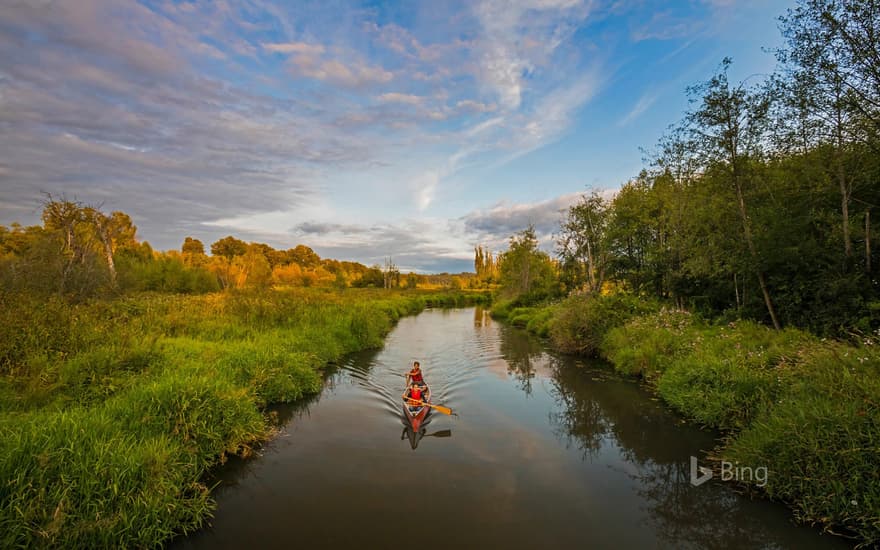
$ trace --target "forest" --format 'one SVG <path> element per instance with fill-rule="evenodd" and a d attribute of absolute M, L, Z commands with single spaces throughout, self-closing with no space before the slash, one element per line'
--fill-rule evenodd
<path fill-rule="evenodd" d="M 526 230 L 511 239 L 509 250 L 500 256 L 500 281 L 519 305 L 529 305 L 550 297 L 617 287 L 639 295 L 650 296 L 718 319 L 751 319 L 775 327 L 801 327 L 823 336 L 843 336 L 853 333 L 869 334 L 880 327 L 880 286 L 876 240 L 880 194 L 880 52 L 877 39 L 878 13 L 871 3 L 815 0 L 802 2 L 779 21 L 787 46 L 775 52 L 779 67 L 774 74 L 730 82 L 731 60 L 725 58 L 712 78 L 687 89 L 690 108 L 646 154 L 647 166 L 610 198 L 594 190 L 566 212 L 556 235 L 555 257 L 540 252 L 534 231 Z"/>

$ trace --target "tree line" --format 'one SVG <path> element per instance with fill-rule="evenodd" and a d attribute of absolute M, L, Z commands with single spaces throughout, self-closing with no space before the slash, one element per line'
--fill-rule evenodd
<path fill-rule="evenodd" d="M 43 225 L 25 226 L 14 223 L 8 227 L 0 225 L 0 291 L 23 291 L 41 294 L 55 294 L 74 299 L 85 298 L 108 292 L 147 291 L 198 293 L 227 289 L 264 288 L 275 286 L 311 286 L 401 288 L 415 288 L 419 286 L 455 286 L 449 277 L 423 275 L 414 273 L 402 274 L 389 258 L 384 265 L 367 266 L 357 262 L 322 258 L 308 246 L 301 244 L 286 250 L 278 250 L 265 243 L 246 242 L 233 236 L 223 237 L 206 248 L 202 241 L 186 236 L 180 250 L 156 251 L 145 241 L 138 240 L 137 229 L 129 215 L 119 211 L 104 213 L 101 207 L 47 195 L 41 217 Z"/>
<path fill-rule="evenodd" d="M 732 60 L 724 59 L 710 80 L 687 89 L 690 107 L 682 120 L 672 126 L 648 155 L 647 167 L 609 199 L 593 191 L 566 212 L 556 239 L 556 260 L 539 251 L 532 228 L 515 236 L 498 261 L 504 289 L 523 303 L 576 291 L 599 292 L 614 284 L 635 293 L 653 296 L 714 316 L 755 318 L 777 328 L 787 325 L 806 327 L 822 334 L 838 334 L 855 329 L 866 332 L 880 326 L 880 288 L 877 275 L 876 212 L 880 203 L 880 60 L 880 12 L 872 2 L 845 0 L 802 0 L 778 20 L 786 45 L 775 53 L 779 66 L 773 75 L 733 83 L 729 76 Z"/>

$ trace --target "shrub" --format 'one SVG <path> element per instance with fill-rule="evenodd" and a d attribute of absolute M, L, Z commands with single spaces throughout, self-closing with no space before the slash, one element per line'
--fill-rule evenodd
<path fill-rule="evenodd" d="M 607 296 L 587 295 L 574 295 L 561 302 L 558 307 L 555 321 L 549 333 L 553 343 L 561 352 L 586 355 L 596 355 L 608 331 L 623 324 L 634 316 L 658 310 L 656 303 L 646 301 L 635 296 L 620 293 Z"/>

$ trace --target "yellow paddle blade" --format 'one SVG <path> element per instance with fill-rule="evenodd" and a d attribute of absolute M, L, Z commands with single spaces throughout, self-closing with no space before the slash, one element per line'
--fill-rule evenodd
<path fill-rule="evenodd" d="M 451 415 L 453 411 L 449 408 L 437 405 L 435 405 L 429 404 L 429 406 L 437 410 L 442 413 L 447 415 Z"/>

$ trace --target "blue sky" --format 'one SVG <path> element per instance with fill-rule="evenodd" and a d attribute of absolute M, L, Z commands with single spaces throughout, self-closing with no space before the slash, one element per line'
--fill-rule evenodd
<path fill-rule="evenodd" d="M 533 222 L 549 250 L 562 211 L 590 188 L 611 192 L 640 171 L 643 154 L 686 109 L 685 87 L 707 79 L 726 55 L 734 58 L 733 78 L 772 73 L 775 58 L 764 50 L 781 44 L 775 21 L 793 2 L 749 0 L 627 1 L 556 0 L 439 2 L 286 2 L 266 0 L 172 1 L 30 0 L 2 3 L 0 13 L 0 223 L 37 223 L 43 191 L 130 213 L 142 237 L 159 249 L 178 248 L 186 235 L 210 243 L 228 234 L 285 248 L 306 243 L 323 256 L 374 264 L 389 254 L 402 269 L 427 272 L 471 270 L 475 244 L 502 250 L 510 234 Z"/>

